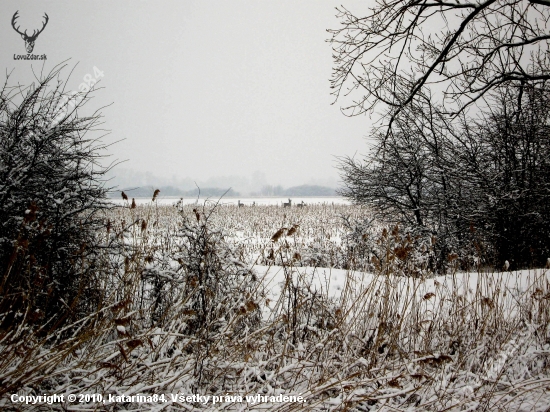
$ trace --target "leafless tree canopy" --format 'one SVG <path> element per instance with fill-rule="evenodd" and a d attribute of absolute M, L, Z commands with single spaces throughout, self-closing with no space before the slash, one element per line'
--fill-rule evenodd
<path fill-rule="evenodd" d="M 337 9 L 341 25 L 339 29 L 330 30 L 334 62 L 331 84 L 336 101 L 344 95 L 352 94 L 354 100 L 342 109 L 349 117 L 371 111 L 381 101 L 389 109 L 385 113 L 391 126 L 397 114 L 419 96 L 428 87 L 443 93 L 439 102 L 446 114 L 457 114 L 478 101 L 495 87 L 510 83 L 549 79 L 550 0 L 379 0 L 366 17 L 358 17 L 343 7 Z"/>
<path fill-rule="evenodd" d="M 436 248 L 440 248 L 438 266 L 444 270 L 448 253 L 459 253 L 465 266 L 472 252 L 472 245 L 477 245 L 476 253 L 486 262 L 499 267 L 507 260 L 517 267 L 544 266 L 550 253 L 550 162 L 547 154 L 550 149 L 550 86 L 548 82 L 538 81 L 519 88 L 506 87 L 494 88 L 485 99 L 489 104 L 476 121 L 463 114 L 451 121 L 430 103 L 429 96 L 426 100 L 417 99 L 398 114 L 389 132 L 382 129 L 372 134 L 374 145 L 364 159 L 346 157 L 339 159 L 345 188 L 340 192 L 354 202 L 371 205 L 377 216 L 384 220 L 430 231 L 438 237 Z"/>

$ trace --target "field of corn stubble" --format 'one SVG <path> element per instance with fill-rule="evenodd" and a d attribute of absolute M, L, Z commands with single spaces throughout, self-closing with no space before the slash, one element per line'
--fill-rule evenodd
<path fill-rule="evenodd" d="M 213 206 L 209 205 L 159 206 L 153 203 L 143 206 L 126 205 L 106 212 L 104 244 L 120 243 L 119 253 L 105 255 L 96 275 L 103 291 L 103 305 L 96 313 L 52 333 L 25 336 L 24 327 L 0 335 L 0 407 L 5 410 L 167 410 L 464 411 L 548 411 L 550 403 L 550 285 L 546 269 L 518 272 L 459 272 L 451 267 L 447 275 L 434 276 L 429 269 L 430 242 L 411 238 L 397 228 L 373 223 L 367 209 L 358 206 L 320 205 L 301 208 Z M 86 397 L 80 402 L 48 405 L 11 403 L 8 394 L 30 395 L 84 393 L 119 397 L 117 403 Z M 325 267 L 345 286 L 338 293 L 313 287 L 313 279 Z M 266 267 L 279 268 L 276 302 L 268 299 Z M 203 403 L 172 395 L 194 395 L 210 396 Z M 281 402 L 280 394 L 295 398 Z"/>

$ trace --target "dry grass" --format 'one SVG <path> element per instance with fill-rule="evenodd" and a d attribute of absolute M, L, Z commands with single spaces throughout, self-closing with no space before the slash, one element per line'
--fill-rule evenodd
<path fill-rule="evenodd" d="M 178 212 L 173 208 L 151 205 L 112 211 L 103 235 L 105 242 L 122 241 L 126 246 L 120 255 L 106 256 L 102 269 L 104 304 L 97 312 L 78 322 L 40 337 L 23 320 L 0 334 L 0 406 L 5 410 L 62 410 L 69 405 L 13 405 L 5 394 L 28 393 L 166 394 L 170 402 L 98 404 L 93 402 L 72 404 L 71 410 L 204 410 L 316 410 L 383 411 L 404 410 L 457 411 L 474 410 L 545 411 L 550 403 L 549 339 L 550 285 L 546 271 L 532 271 L 522 280 L 510 273 L 452 273 L 445 277 L 431 277 L 423 265 L 409 258 L 415 250 L 405 248 L 397 229 L 377 233 L 378 246 L 387 252 L 372 265 L 373 274 L 347 271 L 344 290 L 336 297 L 311 285 L 311 269 L 303 267 L 295 255 L 334 253 L 330 248 L 339 248 L 346 254 L 344 239 L 347 228 L 339 220 L 338 214 L 361 216 L 367 212 L 350 206 L 293 208 L 188 207 Z M 170 401 L 169 393 L 208 395 L 303 395 L 307 403 L 263 403 L 251 406 L 234 398 L 214 406 Z M 270 254 L 286 273 L 278 301 L 267 305 L 262 272 L 255 269 L 255 262 L 268 262 Z M 278 229 L 296 227 L 289 237 L 287 230 L 272 240 Z"/>

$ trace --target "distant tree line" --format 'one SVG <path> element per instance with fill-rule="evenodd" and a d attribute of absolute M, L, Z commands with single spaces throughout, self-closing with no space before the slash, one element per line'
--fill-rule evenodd
<path fill-rule="evenodd" d="M 303 185 L 291 187 L 286 189 L 279 185 L 275 186 L 269 185 L 264 185 L 260 191 L 251 193 L 252 196 L 333 196 L 337 195 L 336 190 L 328 187 L 315 185 Z M 200 197 L 219 197 L 225 194 L 226 197 L 237 197 L 242 195 L 241 193 L 232 189 L 200 187 Z M 159 186 L 160 192 L 163 196 L 198 197 L 199 193 L 199 189 L 185 190 L 172 186 Z M 123 189 L 130 197 L 150 197 L 151 193 L 158 187 L 145 186 L 141 187 Z M 120 193 L 116 192 L 111 194 L 112 197 L 118 197 Z"/>

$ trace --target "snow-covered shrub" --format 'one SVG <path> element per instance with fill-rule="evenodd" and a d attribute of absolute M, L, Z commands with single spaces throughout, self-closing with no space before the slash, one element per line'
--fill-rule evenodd
<path fill-rule="evenodd" d="M 11 312 L 3 321 L 3 327 L 8 327 L 18 315 L 30 311 L 25 321 L 38 324 L 55 315 L 62 319 L 68 316 L 77 316 L 95 308 L 93 302 L 99 298 L 94 283 L 96 258 L 99 251 L 95 236 L 96 230 L 103 225 L 97 213 L 106 207 L 103 200 L 107 191 L 101 179 L 106 170 L 98 164 L 102 147 L 96 138 L 89 136 L 99 124 L 100 116 L 97 112 L 87 116 L 83 115 L 83 107 L 90 98 L 88 94 L 73 96 L 68 103 L 65 99 L 64 84 L 58 79 L 62 67 L 58 67 L 49 74 L 26 88 L 5 85 L 0 91 L 0 265 L 3 277 L 0 288 L 0 312 Z M 62 112 L 64 104 L 68 110 Z"/>
<path fill-rule="evenodd" d="M 196 207 L 190 215 L 181 210 L 178 225 L 170 236 L 175 245 L 169 253 L 162 253 L 153 247 L 145 255 L 144 267 L 141 271 L 143 298 L 149 305 L 149 322 L 153 325 L 162 326 L 178 312 L 184 321 L 179 332 L 191 335 L 214 332 L 228 322 L 233 322 L 233 332 L 238 334 L 245 330 L 252 330 L 259 323 L 259 284 L 254 273 L 247 265 L 237 258 L 234 249 L 226 241 L 222 230 L 211 223 L 210 218 L 216 207 Z"/>
<path fill-rule="evenodd" d="M 550 161 L 547 155 L 550 132 L 550 88 L 546 80 L 535 80 L 515 85 L 499 87 L 488 94 L 484 109 L 473 118 L 464 114 L 449 121 L 442 107 L 433 107 L 429 99 L 409 106 L 393 119 L 392 134 L 375 128 L 372 138 L 374 142 L 364 159 L 346 157 L 341 159 L 340 166 L 345 187 L 340 193 L 355 203 L 370 206 L 377 218 L 387 222 L 409 226 L 415 225 L 435 234 L 437 238 L 438 266 L 443 267 L 449 253 L 455 253 L 462 268 L 482 265 L 500 269 L 507 260 L 511 269 L 543 266 L 550 253 Z"/>
<path fill-rule="evenodd" d="M 348 232 L 344 238 L 344 268 L 348 269 L 413 277 L 426 277 L 438 272 L 444 272 L 447 267 L 446 263 L 440 263 L 438 259 L 437 242 L 437 237 L 417 226 L 413 227 L 402 227 L 398 225 L 387 227 L 381 227 L 373 225 L 373 220 L 356 220 L 344 219 Z"/>
<path fill-rule="evenodd" d="M 344 248 L 345 252 L 343 257 L 344 259 L 344 268 L 354 270 L 373 271 L 374 267 L 371 263 L 371 258 L 375 256 L 375 251 L 376 245 L 375 241 L 376 231 L 372 219 L 352 219 L 343 215 L 342 220 L 347 232 L 343 239 Z"/>

